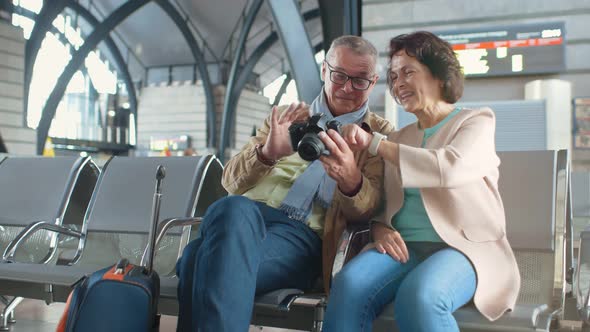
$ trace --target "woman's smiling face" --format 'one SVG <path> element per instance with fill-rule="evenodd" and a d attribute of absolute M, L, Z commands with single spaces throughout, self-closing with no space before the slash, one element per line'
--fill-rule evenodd
<path fill-rule="evenodd" d="M 423 110 L 435 105 L 442 100 L 442 82 L 434 77 L 428 67 L 421 63 L 414 57 L 408 55 L 404 48 L 394 54 L 391 60 L 390 67 L 389 77 L 391 84 L 391 94 L 398 103 L 404 107 L 405 111 L 412 113 Z"/>

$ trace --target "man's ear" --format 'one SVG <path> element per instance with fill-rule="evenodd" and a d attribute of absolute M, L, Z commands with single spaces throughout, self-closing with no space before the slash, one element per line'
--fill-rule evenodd
<path fill-rule="evenodd" d="M 321 70 L 321 76 L 320 78 L 322 82 L 325 82 L 324 77 L 325 77 L 326 67 L 326 62 L 324 61 L 322 61 Z"/>

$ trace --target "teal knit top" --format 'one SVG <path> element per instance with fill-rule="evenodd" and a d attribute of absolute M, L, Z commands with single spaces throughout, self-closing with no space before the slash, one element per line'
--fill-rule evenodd
<path fill-rule="evenodd" d="M 420 188 L 404 188 L 404 202 L 401 208 L 393 217 L 391 222 L 394 228 L 398 230 L 403 239 L 407 242 L 443 242 L 434 229 L 425 209 L 420 192 Z M 460 108 L 455 108 L 448 116 L 436 125 L 430 128 L 424 129 L 424 136 L 422 142 L 422 147 L 424 147 L 429 138 L 435 134 L 440 128 L 460 111 Z"/>

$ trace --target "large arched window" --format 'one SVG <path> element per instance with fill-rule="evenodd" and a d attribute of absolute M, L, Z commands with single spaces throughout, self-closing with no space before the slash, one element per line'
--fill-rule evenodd
<path fill-rule="evenodd" d="M 84 67 L 75 74 L 69 83 L 65 94 L 58 107 L 50 129 L 49 136 L 89 140 L 102 140 L 104 123 L 109 111 L 109 105 L 113 95 L 117 92 L 118 81 L 116 72 L 98 51 L 92 51 L 86 59 Z M 72 52 L 80 47 L 84 41 L 81 29 L 74 25 L 72 17 L 66 14 L 62 14 L 57 17 L 53 23 L 53 31 L 47 33 L 39 51 L 33 69 L 32 78 L 29 91 L 26 122 L 29 127 L 37 128 L 43 108 L 59 77 L 70 60 Z M 43 0 L 13 0 L 15 11 L 13 15 L 13 24 L 22 28 L 26 39 L 28 39 L 35 24 L 34 19 L 19 15 L 19 7 L 38 14 L 43 4 Z"/>

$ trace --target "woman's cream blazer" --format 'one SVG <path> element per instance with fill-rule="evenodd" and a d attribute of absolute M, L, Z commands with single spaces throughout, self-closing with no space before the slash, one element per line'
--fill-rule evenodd
<path fill-rule="evenodd" d="M 505 218 L 502 200 L 498 191 L 499 159 L 496 154 L 494 141 L 495 129 L 495 117 L 492 109 L 463 109 L 439 129 L 428 141 L 425 147 L 421 148 L 424 132 L 414 123 L 390 134 L 387 139 L 400 144 L 399 153 L 400 167 L 386 161 L 384 170 L 385 182 L 384 188 L 386 201 L 384 212 L 375 220 L 390 226 L 391 219 L 401 207 L 404 200 L 403 188 L 419 188 L 425 208 L 435 230 L 444 241 L 464 254 L 473 263 L 477 276 L 477 287 L 474 298 L 474 302 L 479 311 L 490 320 L 498 319 L 505 311 L 514 307 L 519 292 L 520 277 L 515 257 L 506 237 Z"/>

